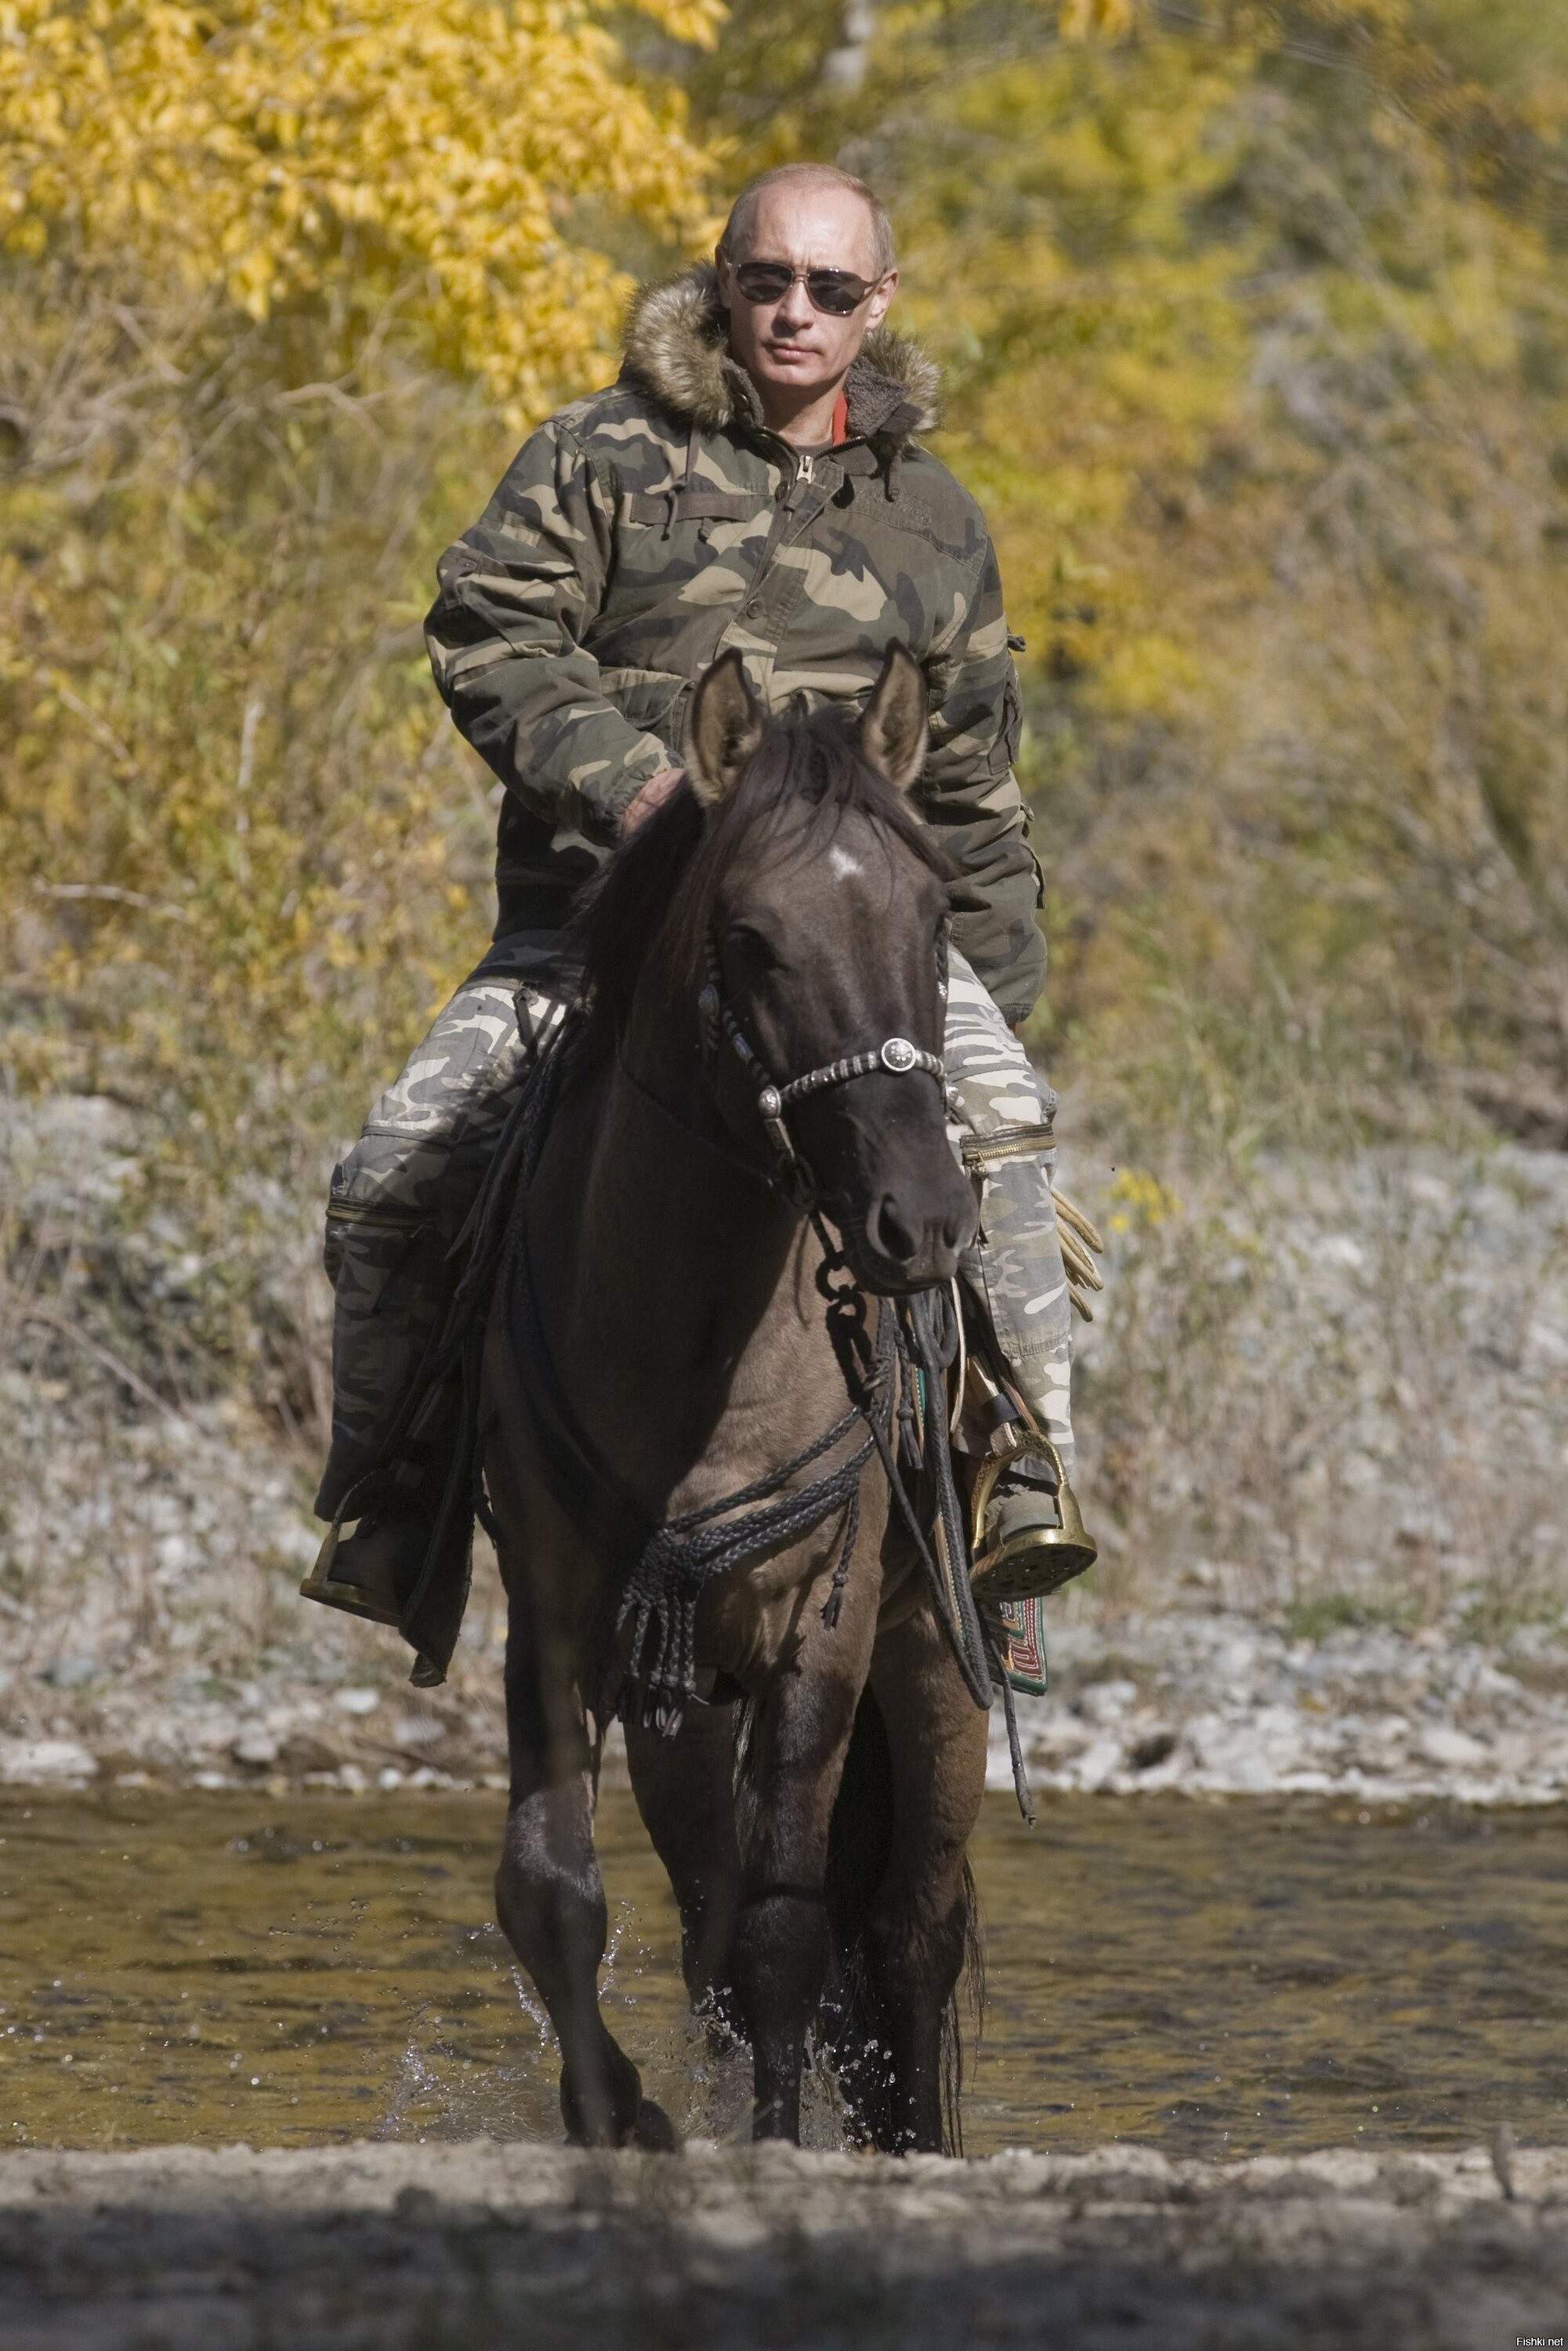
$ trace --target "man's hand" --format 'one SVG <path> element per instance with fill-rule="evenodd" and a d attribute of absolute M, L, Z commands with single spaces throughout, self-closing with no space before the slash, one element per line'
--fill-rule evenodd
<path fill-rule="evenodd" d="M 685 768 L 677 765 L 663 768 L 643 785 L 622 813 L 621 828 L 623 838 L 634 831 L 664 804 L 685 778 Z"/>

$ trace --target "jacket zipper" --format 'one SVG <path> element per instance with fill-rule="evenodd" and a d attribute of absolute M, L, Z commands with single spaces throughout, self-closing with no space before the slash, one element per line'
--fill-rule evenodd
<path fill-rule="evenodd" d="M 810 453 L 801 452 L 796 455 L 795 471 L 779 503 L 781 512 L 791 515 L 799 506 L 805 492 L 814 484 L 814 461 Z"/>
<path fill-rule="evenodd" d="M 814 484 L 814 460 L 809 453 L 801 452 L 796 455 L 794 475 L 777 501 L 770 528 L 748 586 L 743 611 L 748 611 L 757 600 L 777 549 L 805 491 Z"/>
<path fill-rule="evenodd" d="M 1015 1123 L 992 1130 L 988 1136 L 967 1135 L 959 1147 L 966 1168 L 981 1169 L 1009 1160 L 1053 1152 L 1056 1147 L 1053 1127 L 1054 1112 L 1051 1118 L 1039 1123 Z"/>

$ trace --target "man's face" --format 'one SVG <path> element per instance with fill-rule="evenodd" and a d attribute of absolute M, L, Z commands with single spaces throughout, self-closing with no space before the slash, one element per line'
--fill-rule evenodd
<path fill-rule="evenodd" d="M 868 331 L 883 318 L 897 285 L 897 273 L 891 271 L 859 308 L 845 318 L 815 310 L 798 278 L 779 300 L 753 305 L 734 284 L 733 266 L 750 261 L 781 262 L 799 271 L 819 267 L 851 272 L 868 283 L 876 279 L 872 223 L 864 204 L 849 190 L 805 182 L 764 190 L 752 216 L 744 248 L 718 261 L 720 298 L 728 314 L 731 354 L 760 387 L 778 387 L 808 397 L 838 382 L 858 354 Z"/>

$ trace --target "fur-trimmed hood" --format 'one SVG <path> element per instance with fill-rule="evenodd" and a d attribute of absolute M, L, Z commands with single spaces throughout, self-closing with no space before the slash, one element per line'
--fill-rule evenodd
<path fill-rule="evenodd" d="M 716 271 L 706 264 L 639 291 L 630 306 L 623 335 L 622 379 L 632 379 L 673 414 L 706 431 L 718 431 L 741 419 L 760 427 L 762 415 L 752 381 L 727 352 L 726 315 L 719 304 Z M 883 326 L 871 331 L 845 385 L 852 434 L 895 449 L 936 423 L 939 368 L 914 341 Z"/>

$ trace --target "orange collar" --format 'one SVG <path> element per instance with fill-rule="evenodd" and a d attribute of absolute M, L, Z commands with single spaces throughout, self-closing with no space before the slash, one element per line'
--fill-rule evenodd
<path fill-rule="evenodd" d="M 835 403 L 831 425 L 831 440 L 834 446 L 841 445 L 849 437 L 849 423 L 847 395 L 841 388 Z"/>

